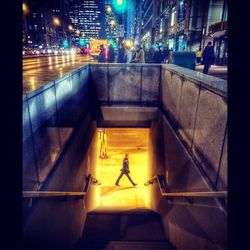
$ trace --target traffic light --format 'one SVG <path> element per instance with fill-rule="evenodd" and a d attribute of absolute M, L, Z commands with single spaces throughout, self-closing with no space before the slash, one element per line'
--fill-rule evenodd
<path fill-rule="evenodd" d="M 69 45 L 68 41 L 66 40 L 64 40 L 63 43 L 63 47 L 67 48 Z"/>
<path fill-rule="evenodd" d="M 113 5 L 116 11 L 119 12 L 123 12 L 125 10 L 126 6 L 126 0 L 113 0 Z"/>
<path fill-rule="evenodd" d="M 79 40 L 79 44 L 82 48 L 85 44 L 85 41 L 82 39 Z"/>
<path fill-rule="evenodd" d="M 112 39 L 108 39 L 108 43 L 113 45 L 114 48 L 117 48 L 117 46 L 116 42 Z"/>

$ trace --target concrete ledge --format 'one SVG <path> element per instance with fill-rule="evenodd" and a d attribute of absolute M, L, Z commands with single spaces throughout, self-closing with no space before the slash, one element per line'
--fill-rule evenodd
<path fill-rule="evenodd" d="M 219 78 L 208 75 L 195 71 L 188 69 L 172 64 L 166 64 L 161 66 L 163 70 L 167 70 L 187 79 L 188 79 L 193 82 L 199 84 L 201 84 L 203 87 L 215 92 L 215 93 L 224 97 L 227 97 L 227 81 Z"/>
<path fill-rule="evenodd" d="M 90 75 L 93 86 L 94 84 L 95 91 L 100 101 L 108 101 L 108 94 L 109 90 L 108 85 L 108 68 L 107 64 L 103 64 L 97 65 L 99 64 L 93 64 L 95 65 L 90 65 Z"/>
<path fill-rule="evenodd" d="M 117 106 L 115 107 L 101 107 L 103 118 L 102 120 L 107 121 L 149 121 L 156 120 L 159 112 L 157 107 L 141 107 L 121 106 Z"/>

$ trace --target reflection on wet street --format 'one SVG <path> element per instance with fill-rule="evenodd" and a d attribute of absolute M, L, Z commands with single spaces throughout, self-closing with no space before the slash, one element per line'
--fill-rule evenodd
<path fill-rule="evenodd" d="M 102 182 L 100 194 L 100 204 L 99 208 L 126 209 L 140 209 L 147 208 L 148 200 L 148 188 L 144 186 L 144 182 L 148 179 L 148 147 L 149 129 L 121 128 L 110 128 L 106 129 L 107 137 L 107 158 L 98 158 L 97 165 L 97 176 Z M 124 156 L 125 153 L 129 153 L 129 161 L 130 175 L 134 182 L 139 185 L 134 188 L 125 175 L 124 174 L 120 181 L 119 186 L 115 186 L 115 182 L 120 173 Z M 98 153 L 100 149 L 100 142 L 98 145 Z"/>
<path fill-rule="evenodd" d="M 83 66 L 86 63 L 92 60 L 89 56 L 80 55 L 74 54 L 63 54 L 65 55 L 49 56 L 42 57 L 24 58 L 23 61 L 23 92 L 24 94 L 34 90 L 42 86 L 51 81 L 63 76 L 63 75 Z"/>

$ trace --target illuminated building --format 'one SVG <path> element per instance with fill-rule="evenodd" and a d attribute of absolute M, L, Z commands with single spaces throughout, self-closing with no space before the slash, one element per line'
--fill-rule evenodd
<path fill-rule="evenodd" d="M 117 19 L 113 9 L 112 2 L 111 0 L 105 0 L 105 26 L 106 38 L 109 39 L 116 39 L 116 29 Z"/>
<path fill-rule="evenodd" d="M 80 43 L 80 39 L 84 39 L 84 41 L 88 41 L 92 39 L 100 39 L 105 38 L 104 23 L 104 5 L 103 1 L 99 0 L 90 0 L 82 1 L 70 0 L 70 19 L 73 26 L 73 30 L 75 33 L 73 36 L 73 40 L 76 44 Z M 78 35 L 76 32 L 78 30 L 81 32 Z"/>
<path fill-rule="evenodd" d="M 214 44 L 216 58 L 214 63 L 222 65 L 227 63 L 227 0 L 153 0 L 140 0 L 138 5 L 138 10 L 141 5 L 141 12 L 138 16 L 139 21 L 136 22 L 141 24 L 141 30 L 137 24 L 137 34 L 140 30 L 140 39 L 147 51 L 152 46 L 165 46 L 167 45 L 175 51 L 196 51 L 204 49 L 205 46 L 209 40 Z"/>
<path fill-rule="evenodd" d="M 41 0 L 27 0 L 25 2 L 27 6 L 28 10 L 25 16 L 25 24 L 27 31 L 28 39 L 26 44 L 30 47 L 47 46 L 62 46 L 64 39 L 67 39 L 67 30 L 66 28 L 69 22 L 68 13 L 69 3 L 68 5 L 68 0 L 53 0 L 49 1 Z M 56 17 L 59 21 L 57 25 L 53 21 Z"/>

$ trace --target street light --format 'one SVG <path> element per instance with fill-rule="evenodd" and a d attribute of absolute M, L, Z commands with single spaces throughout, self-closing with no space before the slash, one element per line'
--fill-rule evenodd
<path fill-rule="evenodd" d="M 76 34 L 79 35 L 80 34 L 80 30 L 76 30 Z"/>
<path fill-rule="evenodd" d="M 70 31 L 73 30 L 73 26 L 71 25 L 69 25 L 68 28 Z"/>
<path fill-rule="evenodd" d="M 115 26 L 116 22 L 115 24 L 115 20 L 111 20 L 110 23 L 111 26 Z"/>
<path fill-rule="evenodd" d="M 56 27 L 56 35 L 58 47 L 59 47 L 59 43 L 60 45 L 59 41 L 58 30 L 58 25 L 59 27 L 61 23 L 60 22 L 59 18 L 55 17 L 53 17 L 53 23 Z"/>
<path fill-rule="evenodd" d="M 106 8 L 106 12 L 109 14 L 112 12 L 112 8 L 109 6 Z"/>
<path fill-rule="evenodd" d="M 29 10 L 27 4 L 25 3 L 22 4 L 22 9 L 24 14 L 27 14 Z"/>
<path fill-rule="evenodd" d="M 56 17 L 54 17 L 53 20 L 54 25 L 59 26 L 60 26 L 60 20 Z"/>
<path fill-rule="evenodd" d="M 27 37 L 28 35 L 27 22 L 26 17 L 29 12 L 28 5 L 26 3 L 22 3 L 23 17 L 23 22 L 24 34 L 23 41 L 26 45 L 27 39 L 28 41 Z"/>

